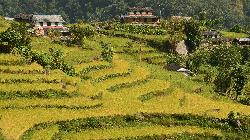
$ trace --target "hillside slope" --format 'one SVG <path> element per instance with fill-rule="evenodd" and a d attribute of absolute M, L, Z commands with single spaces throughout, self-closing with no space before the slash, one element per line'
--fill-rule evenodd
<path fill-rule="evenodd" d="M 155 35 L 128 34 L 131 36 L 117 37 L 98 33 L 92 37 L 84 39 L 84 45 L 80 46 L 67 46 L 62 43 L 56 43 L 48 37 L 32 37 L 32 51 L 39 53 L 45 53 L 49 54 L 51 48 L 57 49 L 62 51 L 66 63 L 72 65 L 77 74 L 71 77 L 60 70 L 51 70 L 43 67 L 36 62 L 30 63 L 20 55 L 1 53 L 0 56 L 0 139 L 19 139 L 30 140 L 43 139 L 47 140 L 54 139 L 156 139 L 249 139 L 249 125 L 250 107 L 237 103 L 226 97 L 212 92 L 212 86 L 204 82 L 195 80 L 180 73 L 168 71 L 162 67 L 166 64 L 166 58 L 167 52 L 163 52 L 159 50 L 157 46 L 169 36 Z M 104 42 L 113 48 L 114 54 L 112 62 L 108 62 L 101 59 L 102 49 L 100 44 Z M 236 126 L 233 119 L 228 118 L 228 115 L 231 111 L 238 112 L 244 116 L 241 121 L 244 120 L 240 129 Z M 145 40 L 154 40 L 154 45 L 148 43 Z M 195 90 L 200 88 L 203 88 L 199 93 Z M 138 41 L 139 38 L 145 41 Z"/>

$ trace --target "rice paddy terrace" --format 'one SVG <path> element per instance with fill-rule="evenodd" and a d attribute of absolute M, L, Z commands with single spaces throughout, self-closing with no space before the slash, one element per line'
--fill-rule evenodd
<path fill-rule="evenodd" d="M 2 134 L 2 139 L 71 139 L 185 139 L 212 139 L 233 138 L 238 136 L 243 139 L 249 138 L 249 134 L 238 133 L 233 127 L 226 123 L 227 114 L 231 111 L 236 111 L 246 115 L 250 115 L 250 107 L 236 103 L 218 95 L 214 95 L 210 93 L 210 87 L 203 83 L 194 81 L 181 74 L 167 71 L 163 69 L 164 59 L 165 54 L 157 50 L 142 42 L 137 42 L 129 38 L 100 35 L 85 41 L 86 47 L 82 48 L 76 47 L 68 47 L 52 43 L 48 38 L 33 38 L 32 43 L 34 51 L 46 52 L 52 47 L 61 49 L 65 55 L 65 61 L 73 65 L 78 75 L 74 77 L 69 76 L 59 70 L 47 70 L 35 63 L 28 64 L 24 62 L 22 57 L 14 54 L 0 54 L 0 130 Z M 102 41 L 108 43 L 114 48 L 115 54 L 112 64 L 99 59 L 101 50 L 99 44 Z M 205 90 L 198 94 L 193 91 L 198 87 L 203 87 Z"/>

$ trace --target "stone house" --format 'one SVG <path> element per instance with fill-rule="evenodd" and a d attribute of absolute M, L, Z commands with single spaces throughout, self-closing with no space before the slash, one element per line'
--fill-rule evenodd
<path fill-rule="evenodd" d="M 221 38 L 222 34 L 221 36 L 221 33 L 215 30 L 210 30 L 212 31 L 206 31 L 202 33 L 203 37 L 206 39 L 212 39 L 217 38 Z"/>
<path fill-rule="evenodd" d="M 44 28 L 63 28 L 63 25 L 65 22 L 63 19 L 61 15 L 41 15 L 25 14 L 19 14 L 14 17 L 15 20 L 21 22 L 25 22 L 30 23 L 33 27 L 38 26 L 40 26 Z"/>
<path fill-rule="evenodd" d="M 63 33 L 68 30 L 66 29 L 63 24 L 65 23 L 61 15 L 42 15 L 24 14 L 19 14 L 15 16 L 14 19 L 19 22 L 25 22 L 30 23 L 32 27 L 35 31 L 35 33 L 36 35 L 39 31 L 39 35 L 38 36 L 42 35 L 46 35 L 50 29 L 56 29 Z"/>
<path fill-rule="evenodd" d="M 159 17 L 154 15 L 154 12 L 152 8 L 148 7 L 129 7 L 127 12 L 126 14 L 121 16 L 121 22 L 125 23 L 140 24 L 158 24 L 160 22 L 160 18 Z"/>

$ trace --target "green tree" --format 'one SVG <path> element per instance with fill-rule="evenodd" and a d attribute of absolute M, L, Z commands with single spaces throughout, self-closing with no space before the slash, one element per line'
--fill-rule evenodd
<path fill-rule="evenodd" d="M 106 61 L 111 63 L 113 60 L 113 54 L 114 56 L 113 48 L 108 45 L 108 44 L 101 42 L 102 52 L 101 51 L 101 56 L 102 60 Z"/>
<path fill-rule="evenodd" d="M 95 35 L 95 31 L 94 27 L 90 26 L 91 25 L 81 24 L 74 24 L 74 25 L 70 27 L 71 37 L 70 35 L 71 39 L 71 44 L 82 45 L 84 38 L 89 37 L 91 37 Z"/>
<path fill-rule="evenodd" d="M 192 52 L 197 48 L 200 46 L 202 37 L 201 33 L 200 24 L 199 22 L 194 20 L 190 20 L 190 21 L 185 22 L 185 25 L 184 32 L 186 36 L 186 40 L 185 41 L 188 47 L 189 47 L 189 51 Z"/>
<path fill-rule="evenodd" d="M 12 23 L 11 27 L 9 28 L 4 32 L 0 34 L 0 52 L 5 52 L 9 53 L 10 52 L 15 48 L 19 50 L 20 52 L 25 46 L 25 48 L 29 48 L 31 47 L 30 43 L 31 43 L 30 33 L 26 30 L 28 30 L 28 27 L 23 23 L 14 23 L 16 22 Z"/>
<path fill-rule="evenodd" d="M 240 53 L 240 48 L 236 46 L 221 45 L 216 47 L 212 50 L 211 62 L 210 62 L 212 66 L 217 66 L 222 68 L 229 69 L 229 68 L 240 64 L 242 60 L 241 51 Z"/>
<path fill-rule="evenodd" d="M 231 32 L 242 33 L 244 32 L 244 30 L 241 26 L 237 24 L 238 25 L 233 26 L 230 30 Z"/>

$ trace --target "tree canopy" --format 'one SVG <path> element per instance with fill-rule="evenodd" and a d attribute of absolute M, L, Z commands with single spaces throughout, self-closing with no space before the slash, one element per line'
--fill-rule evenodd
<path fill-rule="evenodd" d="M 250 4 L 249 0 L 194 0 L 152 0 L 90 0 L 29 0 L 0 0 L 0 15 L 12 17 L 16 14 L 21 13 L 49 14 L 60 14 L 69 22 L 76 22 L 77 20 L 98 21 L 109 20 L 117 17 L 125 12 L 128 6 L 145 6 L 154 8 L 157 16 L 162 16 L 164 19 L 173 15 L 184 16 L 198 16 L 200 12 L 205 12 L 208 19 L 214 19 L 223 18 L 224 27 L 225 26 L 230 28 L 236 24 L 244 25 L 249 27 L 250 17 Z"/>

